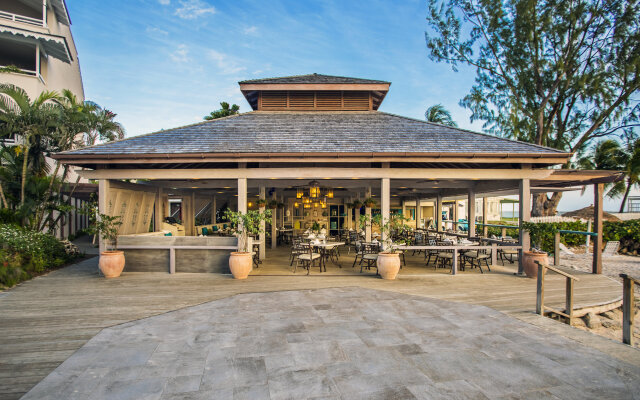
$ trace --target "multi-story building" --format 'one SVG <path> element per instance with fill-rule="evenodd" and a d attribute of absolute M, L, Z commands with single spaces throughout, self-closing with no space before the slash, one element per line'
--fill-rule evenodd
<path fill-rule="evenodd" d="M 32 100 L 44 91 L 55 91 L 60 92 L 64 89 L 70 90 L 80 101 L 84 101 L 84 91 L 77 52 L 70 28 L 71 22 L 64 0 L 0 0 L 0 66 L 3 70 L 0 74 L 0 83 L 9 83 L 24 89 Z M 60 237 L 66 237 L 85 227 L 87 223 L 86 217 L 70 212 L 56 229 L 56 234 Z M 76 191 L 71 203 L 76 206 L 86 199 L 78 198 Z M 5 144 L 12 144 L 17 138 L 4 139 Z M 68 180 L 75 182 L 76 178 L 75 173 L 70 173 Z"/>
<path fill-rule="evenodd" d="M 69 88 L 80 100 L 84 100 L 83 86 L 77 53 L 70 27 L 71 23 L 64 0 L 0 0 L 0 66 L 11 68 L 0 75 L 0 82 L 13 84 L 24 89 L 32 99 L 36 97 L 44 90 L 59 91 Z"/>

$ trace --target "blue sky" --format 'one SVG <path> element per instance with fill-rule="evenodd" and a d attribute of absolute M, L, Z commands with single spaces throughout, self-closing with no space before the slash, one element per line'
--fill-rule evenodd
<path fill-rule="evenodd" d="M 429 60 L 424 37 L 427 0 L 386 1 L 378 0 L 356 1 L 295 1 L 131 0 L 67 0 L 73 32 L 80 59 L 86 98 L 114 111 L 130 136 L 201 121 L 203 116 L 218 108 L 221 101 L 236 102 L 243 112 L 251 110 L 236 85 L 240 80 L 264 77 L 319 73 L 387 80 L 392 82 L 391 89 L 379 110 L 422 119 L 426 108 L 437 103 L 443 104 L 461 127 L 481 131 L 482 122 L 470 123 L 468 111 L 457 104 L 474 82 L 475 70 L 462 68 L 455 74 L 447 64 L 437 64 Z M 573 195 L 561 203 L 560 210 L 568 210 L 591 204 L 593 198 Z M 618 202 L 604 205 L 606 209 L 615 209 Z"/>

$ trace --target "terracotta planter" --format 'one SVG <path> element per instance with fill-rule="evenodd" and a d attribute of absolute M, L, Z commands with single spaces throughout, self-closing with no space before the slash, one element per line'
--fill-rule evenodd
<path fill-rule="evenodd" d="M 230 256 L 229 262 L 229 266 L 232 274 L 235 279 L 246 279 L 251 271 L 252 269 L 252 254 L 249 252 L 232 252 Z"/>
<path fill-rule="evenodd" d="M 379 253 L 377 260 L 378 274 L 384 279 L 394 280 L 396 277 L 400 269 L 400 258 L 398 253 Z"/>
<path fill-rule="evenodd" d="M 538 266 L 534 261 L 538 261 L 545 264 L 548 263 L 548 254 L 545 252 L 538 252 L 525 251 L 523 254 L 523 258 L 522 260 L 524 271 L 527 277 L 532 278 L 537 278 L 538 272 Z"/>
<path fill-rule="evenodd" d="M 119 277 L 121 274 L 125 265 L 125 257 L 123 251 L 105 251 L 101 253 L 99 260 L 99 268 L 103 275 L 107 278 L 112 278 Z"/>

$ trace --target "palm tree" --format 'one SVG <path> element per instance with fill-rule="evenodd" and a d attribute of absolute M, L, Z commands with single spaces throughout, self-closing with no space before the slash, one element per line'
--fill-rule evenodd
<path fill-rule="evenodd" d="M 427 121 L 444 125 L 455 127 L 457 127 L 456 123 L 452 118 L 450 113 L 445 107 L 440 104 L 437 104 L 428 108 L 425 113 L 425 117 Z"/>
<path fill-rule="evenodd" d="M 20 143 L 17 147 L 23 158 L 22 163 L 21 180 L 20 207 L 24 206 L 25 200 L 25 188 L 30 157 L 29 153 L 32 147 L 39 147 L 56 128 L 59 114 L 59 106 L 57 102 L 60 98 L 58 93 L 50 91 L 42 92 L 33 102 L 23 89 L 9 84 L 0 84 L 0 126 L 3 137 L 10 137 L 14 136 L 19 139 Z"/>
<path fill-rule="evenodd" d="M 114 121 L 117 114 L 94 103 L 90 102 L 85 102 L 85 106 L 89 117 L 89 125 L 85 135 L 84 145 L 89 146 L 95 145 L 98 140 L 107 141 L 111 141 L 124 139 L 126 133 L 124 128 L 121 123 Z"/>
<path fill-rule="evenodd" d="M 617 182 L 607 184 L 607 197 L 614 199 L 619 198 L 622 194 L 622 201 L 620 207 L 619 212 L 623 212 L 626 201 L 632 188 L 640 183 L 640 139 L 636 139 L 628 140 L 626 145 L 621 145 L 617 140 L 609 139 L 597 143 L 591 154 L 578 160 L 578 164 L 585 169 L 593 169 L 614 170 L 624 172 L 624 179 Z"/>
<path fill-rule="evenodd" d="M 238 114 L 240 107 L 234 103 L 231 107 L 228 102 L 220 102 L 221 109 L 212 112 L 208 115 L 204 117 L 204 120 L 211 120 L 220 118 L 233 115 Z"/>

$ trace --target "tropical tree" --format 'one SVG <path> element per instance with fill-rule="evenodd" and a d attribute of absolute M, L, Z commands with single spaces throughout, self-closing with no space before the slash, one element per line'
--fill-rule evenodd
<path fill-rule="evenodd" d="M 9 84 L 0 84 L 0 117 L 2 133 L 1 137 L 16 137 L 19 143 L 15 148 L 22 156 L 20 207 L 25 204 L 25 189 L 27 181 L 27 173 L 29 168 L 30 150 L 34 147 L 39 147 L 50 135 L 56 128 L 59 107 L 57 103 L 59 96 L 56 92 L 46 91 L 41 93 L 37 98 L 32 101 L 23 89 Z M 33 164 L 31 168 L 38 169 Z M 37 154 L 39 160 L 41 154 Z"/>
<path fill-rule="evenodd" d="M 234 103 L 231 107 L 228 102 L 220 102 L 221 109 L 213 111 L 208 115 L 204 117 L 204 120 L 211 120 L 238 114 L 240 107 Z"/>
<path fill-rule="evenodd" d="M 445 107 L 440 104 L 437 104 L 428 108 L 425 113 L 425 117 L 427 121 L 444 125 L 455 127 L 457 127 L 457 123 L 453 120 L 449 111 Z"/>
<path fill-rule="evenodd" d="M 630 97 L 640 89 L 640 5 L 637 1 L 621 0 L 577 0 L 573 1 L 551 0 L 430 0 L 427 20 L 431 29 L 425 36 L 431 60 L 449 63 L 456 72 L 461 65 L 476 69 L 476 81 L 469 94 L 459 103 L 472 111 L 471 121 L 482 120 L 489 132 L 574 153 L 585 150 L 594 138 L 604 137 L 638 123 L 637 100 Z M 555 193 L 550 197 L 546 194 L 535 194 L 532 215 L 554 215 L 562 193 Z"/>
<path fill-rule="evenodd" d="M 626 201 L 632 188 L 637 186 L 640 182 L 640 139 L 628 140 L 623 146 L 619 141 L 611 139 L 604 140 L 597 143 L 590 154 L 579 159 L 578 163 L 582 168 L 587 169 L 615 170 L 624 172 L 624 179 L 614 183 L 610 183 L 606 185 L 607 191 L 606 196 L 613 199 L 622 197 L 619 212 L 623 212 Z"/>

